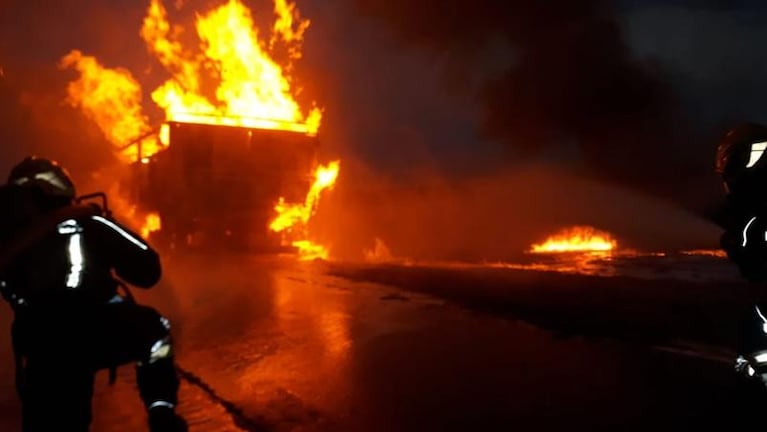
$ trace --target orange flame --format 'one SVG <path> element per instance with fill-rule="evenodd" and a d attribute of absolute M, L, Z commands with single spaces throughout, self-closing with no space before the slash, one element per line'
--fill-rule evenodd
<path fill-rule="evenodd" d="M 59 67 L 76 69 L 80 74 L 79 79 L 70 83 L 67 89 L 67 101 L 71 106 L 80 108 L 88 118 L 95 122 L 110 143 L 118 147 L 122 147 L 150 131 L 147 117 L 143 114 L 141 105 L 142 93 L 140 85 L 126 69 L 106 69 L 96 58 L 83 55 L 80 51 L 74 50 L 61 60 Z M 142 142 L 143 149 L 151 153 L 160 149 L 156 138 L 151 137 Z M 124 151 L 123 156 L 133 160 L 137 156 L 135 146 Z"/>
<path fill-rule="evenodd" d="M 336 181 L 340 167 L 340 161 L 334 161 L 325 166 L 320 166 L 315 173 L 315 180 L 304 202 L 300 204 L 286 204 L 284 198 L 281 198 L 275 209 L 278 215 L 270 224 L 270 229 L 276 232 L 282 232 L 293 228 L 297 226 L 305 225 L 316 211 L 321 193 L 326 189 L 332 188 Z"/>
<path fill-rule="evenodd" d="M 340 161 L 334 161 L 325 166 L 320 166 L 315 173 L 315 180 L 306 197 L 304 203 L 294 204 L 288 204 L 282 197 L 274 208 L 278 215 L 270 224 L 269 228 L 275 232 L 306 236 L 309 220 L 316 212 L 322 192 L 331 188 L 335 185 L 340 169 Z M 307 240 L 300 240 L 290 243 L 298 248 L 301 256 L 308 259 L 321 258 L 327 258 L 328 252 L 324 247 L 322 252 L 318 252 L 319 245 L 315 245 Z"/>
<path fill-rule="evenodd" d="M 549 238 L 543 243 L 533 245 L 531 251 L 535 253 L 552 253 L 575 252 L 604 252 L 611 251 L 617 248 L 617 241 L 608 233 L 586 226 L 576 226 L 564 230 Z"/>
<path fill-rule="evenodd" d="M 691 256 L 701 256 L 721 258 L 726 258 L 728 257 L 727 253 L 723 250 L 717 249 L 697 249 L 693 250 L 688 250 L 680 252 L 684 255 Z"/>
<path fill-rule="evenodd" d="M 290 81 L 259 40 L 250 10 L 238 0 L 232 0 L 197 19 L 196 31 L 200 41 L 201 53 L 194 53 L 184 48 L 178 39 L 185 29 L 179 26 L 171 27 L 167 20 L 167 13 L 160 0 L 152 0 L 141 33 L 148 46 L 172 77 L 152 93 L 152 98 L 166 113 L 166 120 L 295 131 L 315 135 L 320 127 L 322 112 L 315 106 L 305 116 L 294 97 Z M 279 39 L 290 45 L 291 58 L 300 58 L 300 43 L 309 22 L 300 20 L 295 5 L 284 0 L 275 0 L 275 10 L 279 16 L 274 28 L 273 45 Z M 214 100 L 204 96 L 203 82 L 217 82 Z"/>
<path fill-rule="evenodd" d="M 172 77 L 151 93 L 152 100 L 165 111 L 165 121 L 176 121 L 294 131 L 316 136 L 322 120 L 322 111 L 315 104 L 305 115 L 293 96 L 301 90 L 292 88 L 290 78 L 272 58 L 260 40 L 250 10 L 239 0 L 232 0 L 204 15 L 198 15 L 195 28 L 199 41 L 199 50 L 190 50 L 181 43 L 181 36 L 186 30 L 183 26 L 170 24 L 162 0 L 151 0 L 140 34 L 153 54 Z M 152 131 L 141 107 L 142 89 L 129 71 L 119 68 L 111 69 L 103 66 L 94 58 L 74 50 L 61 60 L 61 67 L 76 69 L 81 77 L 68 86 L 68 103 L 79 108 L 97 124 L 113 144 L 122 147 Z M 300 58 L 303 35 L 311 22 L 301 19 L 295 4 L 285 0 L 274 0 L 276 19 L 268 48 L 272 50 L 279 41 L 287 47 L 289 60 L 286 70 L 292 70 L 292 60 Z M 149 157 L 163 147 L 153 135 L 142 142 L 142 156 Z M 126 156 L 135 159 L 136 149 L 132 146 Z"/>
<path fill-rule="evenodd" d="M 273 0 L 275 18 L 268 44 L 261 40 L 251 12 L 240 0 L 230 0 L 206 13 L 197 15 L 194 28 L 199 44 L 187 47 L 189 30 L 180 25 L 169 23 L 167 11 L 161 0 L 151 0 L 140 33 L 149 50 L 171 77 L 151 93 L 151 98 L 165 113 L 165 122 L 172 121 L 294 131 L 316 136 L 322 120 L 322 112 L 314 103 L 308 111 L 303 111 L 294 97 L 300 92 L 287 72 L 292 71 L 292 62 L 301 58 L 303 37 L 310 24 L 308 20 L 302 19 L 296 6 L 291 0 Z M 106 69 L 91 57 L 85 57 L 77 50 L 62 60 L 63 67 L 74 67 L 81 73 L 80 79 L 70 85 L 70 103 L 83 109 L 102 129 L 116 145 L 124 146 L 151 131 L 141 108 L 141 87 L 125 69 Z M 281 198 L 276 206 L 277 216 L 269 226 L 273 231 L 290 234 L 293 245 L 299 249 L 304 257 L 327 257 L 327 250 L 306 240 L 308 221 L 315 212 L 321 192 L 331 187 L 338 176 L 339 162 L 333 162 L 315 173 L 316 180 L 302 204 L 288 204 Z M 149 162 L 149 157 L 169 142 L 166 122 L 157 134 L 142 142 L 141 161 Z M 282 67 L 272 58 L 278 45 L 286 48 L 287 60 Z M 137 156 L 135 147 L 131 147 L 133 159 Z"/>
<path fill-rule="evenodd" d="M 160 231 L 162 227 L 161 219 L 159 214 L 152 212 L 147 215 L 144 223 L 141 229 L 141 233 L 142 237 L 147 238 L 154 232 Z"/>
<path fill-rule="evenodd" d="M 290 60 L 299 60 L 302 56 L 302 45 L 304 32 L 309 28 L 310 20 L 302 20 L 296 5 L 285 0 L 274 0 L 274 11 L 278 18 L 275 22 L 273 28 L 273 34 L 270 43 L 270 49 L 274 49 L 278 41 L 282 40 L 288 47 L 288 55 Z M 289 70 L 292 69 L 292 62 L 285 67 Z"/>
<path fill-rule="evenodd" d="M 307 240 L 292 241 L 292 246 L 296 247 L 299 252 L 299 256 L 302 261 L 306 261 L 318 259 L 328 260 L 329 252 L 326 247 Z"/>

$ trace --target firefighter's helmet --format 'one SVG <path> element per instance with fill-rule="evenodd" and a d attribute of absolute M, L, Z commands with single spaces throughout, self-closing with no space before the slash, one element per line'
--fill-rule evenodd
<path fill-rule="evenodd" d="M 68 172 L 56 162 L 43 158 L 32 156 L 26 158 L 12 169 L 8 179 L 8 184 L 23 186 L 27 186 L 39 188 L 42 192 L 49 196 L 66 200 L 71 200 L 75 198 L 76 194 L 75 186 Z"/>
<path fill-rule="evenodd" d="M 729 131 L 717 147 L 715 168 L 717 173 L 721 175 L 728 193 L 739 194 L 750 194 L 754 193 L 767 199 L 767 151 L 767 127 L 753 123 L 746 123 Z"/>

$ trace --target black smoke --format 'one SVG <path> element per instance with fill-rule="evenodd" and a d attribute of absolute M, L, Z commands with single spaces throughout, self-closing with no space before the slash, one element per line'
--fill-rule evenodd
<path fill-rule="evenodd" d="M 552 153 L 568 146 L 577 148 L 575 159 L 580 160 L 591 174 L 661 194 L 682 195 L 710 170 L 710 149 L 700 145 L 695 148 L 695 136 L 662 69 L 650 60 L 636 58 L 627 45 L 616 9 L 611 2 L 599 0 L 569 0 L 540 2 L 521 0 L 426 0 L 415 2 L 407 0 L 352 0 L 361 15 L 380 19 L 394 29 L 405 49 L 414 46 L 451 59 L 451 69 L 461 70 L 458 76 L 471 76 L 480 63 L 477 55 L 491 45 L 507 47 L 494 52 L 497 62 L 505 66 L 482 80 L 475 93 L 483 108 L 482 130 L 486 138 L 504 143 L 515 158 Z"/>

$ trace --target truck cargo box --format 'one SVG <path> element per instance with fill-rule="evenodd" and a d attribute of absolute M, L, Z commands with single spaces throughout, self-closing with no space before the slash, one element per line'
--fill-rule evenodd
<path fill-rule="evenodd" d="M 312 176 L 317 164 L 318 141 L 316 137 L 297 132 L 204 124 L 169 122 L 169 147 L 149 158 L 140 156 L 133 167 L 133 183 L 134 199 L 143 211 L 157 212 L 162 220 L 162 229 L 154 235 L 155 240 L 176 247 L 221 247 L 265 251 L 283 250 L 280 234 L 269 231 L 268 224 L 276 215 L 274 208 L 281 196 L 289 203 L 303 202 L 313 180 Z"/>

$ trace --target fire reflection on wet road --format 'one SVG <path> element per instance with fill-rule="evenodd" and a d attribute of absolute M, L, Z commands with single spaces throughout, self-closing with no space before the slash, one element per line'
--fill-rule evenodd
<path fill-rule="evenodd" d="M 180 365 L 203 380 L 221 399 L 230 402 L 249 422 L 241 425 L 216 402 L 190 383 L 183 384 L 181 410 L 191 419 L 191 431 L 268 430 L 282 431 L 523 430 L 671 430 L 729 422 L 730 370 L 720 364 L 616 341 L 576 338 L 560 339 L 551 333 L 511 319 L 488 316 L 446 303 L 442 300 L 371 283 L 350 281 L 325 274 L 321 265 L 255 257 L 171 257 L 167 262 L 166 282 L 154 291 L 137 293 L 141 302 L 154 304 L 174 320 Z M 95 431 L 142 431 L 144 417 L 131 381 L 132 369 L 121 368 L 119 385 L 110 389 L 102 378 L 97 389 Z M 3 404 L 8 424 L 13 425 L 13 403 Z M 11 391 L 10 377 L 3 375 L 4 391 Z"/>

